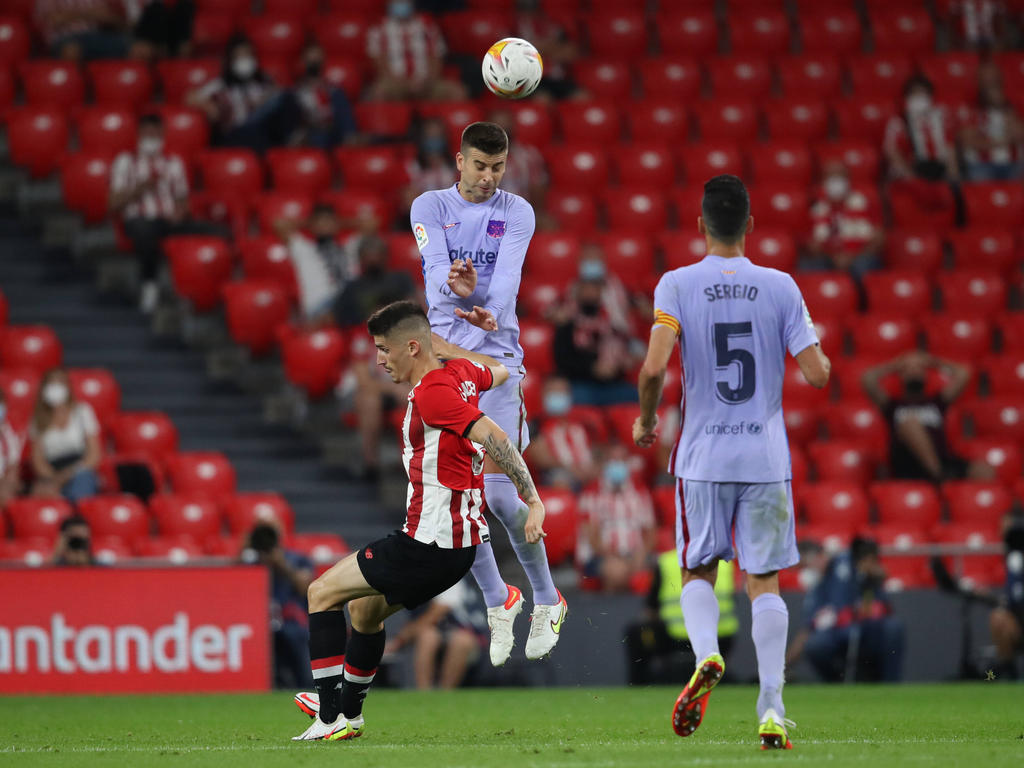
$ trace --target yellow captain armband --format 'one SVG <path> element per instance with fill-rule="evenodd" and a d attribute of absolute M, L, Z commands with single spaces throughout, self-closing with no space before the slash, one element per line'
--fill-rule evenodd
<path fill-rule="evenodd" d="M 660 310 L 655 310 L 654 326 L 665 326 L 672 330 L 677 336 L 681 334 L 681 327 L 680 323 L 676 318 L 669 314 Z"/>

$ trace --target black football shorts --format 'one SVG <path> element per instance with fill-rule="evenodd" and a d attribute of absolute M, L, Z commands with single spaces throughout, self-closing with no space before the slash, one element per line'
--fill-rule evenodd
<path fill-rule="evenodd" d="M 410 610 L 429 601 L 454 585 L 468 573 L 474 561 L 476 553 L 476 546 L 448 549 L 420 542 L 399 530 L 391 535 L 362 547 L 357 554 L 357 561 L 364 578 L 370 586 L 384 595 L 389 605 L 401 605 Z"/>

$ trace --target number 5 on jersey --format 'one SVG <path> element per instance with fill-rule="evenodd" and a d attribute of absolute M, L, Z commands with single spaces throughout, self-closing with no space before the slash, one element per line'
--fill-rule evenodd
<path fill-rule="evenodd" d="M 724 378 L 719 378 L 716 383 L 716 395 L 722 402 L 732 405 L 746 402 L 754 395 L 756 383 L 756 366 L 753 354 L 747 349 L 731 346 L 731 340 L 752 337 L 752 322 L 714 323 L 714 343 L 716 355 L 716 370 L 727 374 Z M 728 375 L 734 363 L 738 369 L 738 377 Z M 739 380 L 736 387 L 731 386 L 732 380 Z"/>

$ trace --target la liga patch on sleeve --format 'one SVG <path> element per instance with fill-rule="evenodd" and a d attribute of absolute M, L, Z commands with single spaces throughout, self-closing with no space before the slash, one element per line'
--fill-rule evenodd
<path fill-rule="evenodd" d="M 416 222 L 413 226 L 413 231 L 419 250 L 422 251 L 425 246 L 429 243 L 429 238 L 425 226 L 421 223 Z"/>

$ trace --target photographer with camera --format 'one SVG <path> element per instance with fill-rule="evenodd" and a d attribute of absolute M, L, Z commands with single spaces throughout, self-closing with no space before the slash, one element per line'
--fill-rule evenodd
<path fill-rule="evenodd" d="M 61 523 L 53 557 L 53 564 L 57 566 L 79 567 L 96 565 L 91 548 L 91 529 L 86 519 L 78 515 L 74 515 L 67 518 Z"/>
<path fill-rule="evenodd" d="M 306 556 L 287 550 L 281 545 L 279 529 L 275 521 L 262 521 L 253 526 L 247 538 L 241 557 L 243 563 L 263 565 L 270 570 L 271 625 L 274 639 L 274 679 L 276 687 L 302 687 L 312 685 L 308 647 L 309 636 L 308 621 L 307 590 L 313 578 L 313 564 Z"/>

